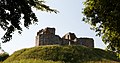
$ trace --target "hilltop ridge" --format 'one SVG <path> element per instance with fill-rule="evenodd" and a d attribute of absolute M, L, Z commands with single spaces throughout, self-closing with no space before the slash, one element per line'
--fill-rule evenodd
<path fill-rule="evenodd" d="M 17 51 L 11 55 L 8 59 L 3 62 L 3 63 L 7 63 L 12 62 L 10 63 L 17 61 L 19 63 L 22 61 L 24 62 L 25 61 L 30 60 L 28 61 L 33 60 L 30 62 L 37 61 L 50 61 L 52 63 L 52 62 L 55 63 L 55 62 L 60 63 L 84 63 L 85 61 L 85 63 L 89 62 L 87 63 L 91 62 L 92 63 L 102 62 L 106 63 L 105 62 L 109 63 L 113 62 L 114 63 L 119 63 L 117 59 L 117 55 L 116 57 L 115 53 L 109 51 L 105 51 L 100 49 L 94 48 L 90 48 L 83 46 L 68 46 L 52 45 L 48 45 L 46 46 L 42 46 L 30 48 L 27 48 Z M 41 63 L 43 62 L 39 62 L 37 63 Z M 50 62 L 45 62 L 48 63 Z"/>

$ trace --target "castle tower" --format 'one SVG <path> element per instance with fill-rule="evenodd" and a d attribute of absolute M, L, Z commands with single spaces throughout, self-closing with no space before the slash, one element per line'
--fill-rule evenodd
<path fill-rule="evenodd" d="M 48 27 L 46 28 L 45 28 L 43 32 L 45 33 L 43 34 L 54 34 L 55 36 L 55 28 L 52 28 Z"/>
<path fill-rule="evenodd" d="M 57 35 L 55 35 L 55 28 L 53 28 L 47 27 L 47 28 L 40 30 L 39 31 L 38 33 L 37 31 L 36 42 L 36 46 L 45 45 L 50 45 L 57 44 L 61 44 L 62 42 L 61 38 Z"/>

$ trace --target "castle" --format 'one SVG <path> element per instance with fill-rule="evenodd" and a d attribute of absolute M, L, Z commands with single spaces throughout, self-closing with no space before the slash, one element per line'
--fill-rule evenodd
<path fill-rule="evenodd" d="M 36 46 L 47 45 L 81 45 L 89 47 L 94 47 L 94 42 L 93 38 L 77 38 L 75 34 L 70 32 L 66 34 L 61 38 L 59 35 L 55 35 L 55 28 L 53 28 L 47 27 L 47 28 L 39 30 L 37 33 L 36 40 L 36 45 L 35 43 Z"/>

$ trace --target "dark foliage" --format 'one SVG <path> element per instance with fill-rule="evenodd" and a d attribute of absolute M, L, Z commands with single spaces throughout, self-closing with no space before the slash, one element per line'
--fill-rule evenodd
<path fill-rule="evenodd" d="M 3 61 L 9 57 L 9 54 L 5 53 L 1 54 L 0 55 L 0 61 Z"/>
<path fill-rule="evenodd" d="M 92 28 L 91 29 L 95 31 L 96 33 L 97 31 L 97 35 L 102 37 L 103 42 L 109 46 L 106 47 L 110 50 L 115 51 L 120 51 L 120 18 L 119 20 L 120 16 L 120 0 L 86 0 L 85 4 L 84 2 L 85 7 L 83 13 L 85 16 L 83 19 L 84 22 L 85 20 L 85 22 L 90 24 L 91 26 L 92 24 Z"/>
<path fill-rule="evenodd" d="M 42 0 L 0 0 L 0 26 L 5 32 L 6 30 L 6 32 L 2 39 L 3 39 L 3 42 L 6 42 L 11 40 L 12 38 L 12 33 L 17 30 L 18 30 L 19 34 L 20 33 L 22 32 L 22 28 L 21 25 L 23 25 L 22 22 L 24 23 L 24 27 L 29 28 L 29 25 L 34 24 L 37 22 L 38 22 L 38 20 L 35 14 L 32 10 L 32 8 L 35 8 L 42 11 L 53 12 L 57 13 L 57 11 L 53 9 L 52 9 L 48 6 L 44 4 L 46 2 Z"/>

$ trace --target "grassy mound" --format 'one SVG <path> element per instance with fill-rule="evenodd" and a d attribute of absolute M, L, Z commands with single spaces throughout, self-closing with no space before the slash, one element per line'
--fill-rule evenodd
<path fill-rule="evenodd" d="M 105 51 L 100 49 L 93 48 L 89 48 L 81 46 L 59 46 L 56 45 L 52 46 L 44 46 L 36 47 L 25 49 L 24 49 L 17 51 L 4 61 L 3 63 L 11 63 L 9 62 L 16 63 L 56 63 L 54 62 L 59 63 L 64 63 L 62 62 L 69 63 L 78 63 L 89 62 L 93 63 L 93 62 L 95 63 L 96 61 L 96 63 L 100 61 L 101 63 L 103 60 L 103 63 L 107 61 L 111 61 L 113 62 L 117 61 L 117 57 L 116 57 L 115 53 L 109 51 Z M 27 62 L 29 59 L 29 61 L 31 60 L 32 62 Z"/>
<path fill-rule="evenodd" d="M 46 60 L 42 60 L 30 59 L 22 59 L 20 60 L 16 60 L 9 62 L 2 62 L 5 63 L 63 63 L 60 61 L 54 61 L 48 60 L 44 61 Z"/>

